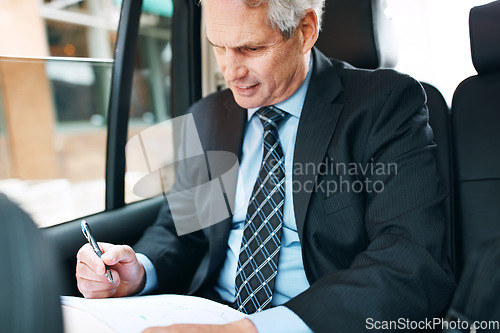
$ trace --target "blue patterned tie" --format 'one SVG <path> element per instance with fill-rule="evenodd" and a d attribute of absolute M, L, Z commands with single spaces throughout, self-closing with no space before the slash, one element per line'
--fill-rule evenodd
<path fill-rule="evenodd" d="M 253 191 L 249 204 L 246 217 L 236 276 L 236 307 L 239 311 L 249 314 L 261 311 L 271 306 L 273 289 L 278 266 L 279 252 L 281 244 L 281 233 L 283 221 L 283 211 L 285 191 L 285 179 L 284 156 L 279 140 L 278 131 L 279 122 L 285 118 L 286 112 L 271 106 L 257 110 L 257 114 L 264 127 L 264 138 L 263 161 Z"/>

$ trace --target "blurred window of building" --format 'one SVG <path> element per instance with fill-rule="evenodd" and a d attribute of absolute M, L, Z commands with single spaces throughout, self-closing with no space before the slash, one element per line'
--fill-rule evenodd
<path fill-rule="evenodd" d="M 21 205 L 41 228 L 105 211 L 105 177 L 107 126 L 107 114 L 113 66 L 113 53 L 120 13 L 121 0 L 8 0 L 0 2 L 0 190 Z M 132 92 L 131 131 L 137 131 L 169 118 L 170 42 L 171 17 L 173 8 L 170 0 L 144 0 L 135 66 L 134 84 Z"/>

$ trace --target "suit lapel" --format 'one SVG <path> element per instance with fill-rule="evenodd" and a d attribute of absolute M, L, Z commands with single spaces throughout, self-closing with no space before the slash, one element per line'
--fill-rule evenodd
<path fill-rule="evenodd" d="M 241 160 L 243 139 L 247 117 L 247 112 L 236 104 L 230 90 L 222 93 L 227 97 L 220 103 L 214 103 L 204 115 L 204 119 L 201 120 L 203 125 L 202 128 L 208 130 L 207 144 L 204 147 L 205 153 L 212 151 L 219 151 L 233 153 Z M 222 221 L 202 230 L 204 234 L 209 240 L 209 249 L 194 277 L 190 287 L 190 294 L 196 292 L 202 285 L 208 276 L 210 276 L 215 268 L 226 255 L 227 242 L 232 222 L 232 216 L 231 216 Z"/>
<path fill-rule="evenodd" d="M 298 127 L 293 166 L 301 166 L 303 171 L 306 165 L 312 163 L 316 166 L 323 162 L 341 112 L 343 104 L 333 102 L 341 92 L 342 86 L 338 74 L 330 61 L 316 49 L 313 49 L 313 72 Z M 302 186 L 297 191 L 293 190 L 295 218 L 300 239 L 302 240 L 306 213 L 312 191 L 308 185 L 305 189 L 304 184 L 315 184 L 317 174 L 294 174 L 293 183 Z"/>
<path fill-rule="evenodd" d="M 212 146 L 214 150 L 232 153 L 236 155 L 239 161 L 241 160 L 243 139 L 245 128 L 247 121 L 247 114 L 246 110 L 238 106 L 230 93 L 220 113 L 218 113 L 218 118 L 215 122 L 214 141 Z M 214 259 L 225 255 L 225 251 L 227 246 L 227 239 L 231 228 L 232 216 L 229 216 L 227 219 L 204 230 L 210 237 L 210 257 Z"/>

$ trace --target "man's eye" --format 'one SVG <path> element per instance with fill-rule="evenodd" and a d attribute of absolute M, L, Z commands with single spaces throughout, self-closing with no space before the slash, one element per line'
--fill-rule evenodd
<path fill-rule="evenodd" d="M 247 47 L 246 50 L 250 52 L 255 52 L 261 49 L 258 47 Z"/>

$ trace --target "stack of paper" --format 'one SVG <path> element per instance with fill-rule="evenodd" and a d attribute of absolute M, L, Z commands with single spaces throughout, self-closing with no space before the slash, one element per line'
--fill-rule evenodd
<path fill-rule="evenodd" d="M 201 298 L 192 296 L 170 295 L 154 295 L 152 296 L 142 296 L 102 299 L 87 299 L 78 297 L 62 296 L 61 301 L 63 306 L 78 309 L 90 315 L 116 332 L 132 333 L 141 332 L 147 327 L 156 326 L 166 326 L 181 323 L 208 324 L 224 324 L 245 318 L 245 315 L 225 305 Z M 76 327 L 83 323 L 75 324 Z M 69 327 L 66 322 L 65 327 Z"/>

